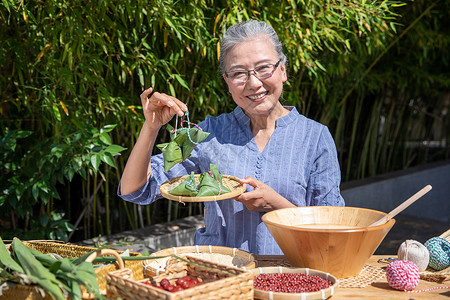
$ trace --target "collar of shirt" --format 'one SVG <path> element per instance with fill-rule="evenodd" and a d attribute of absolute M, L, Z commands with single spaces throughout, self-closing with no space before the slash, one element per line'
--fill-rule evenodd
<path fill-rule="evenodd" d="M 291 111 L 286 115 L 278 119 L 277 120 L 277 127 L 282 127 L 287 126 L 291 123 L 295 121 L 297 119 L 299 114 L 295 106 L 282 106 L 285 108 Z M 243 127 L 249 127 L 250 122 L 250 118 L 245 114 L 241 107 L 237 106 L 233 112 L 234 115 L 239 124 Z"/>

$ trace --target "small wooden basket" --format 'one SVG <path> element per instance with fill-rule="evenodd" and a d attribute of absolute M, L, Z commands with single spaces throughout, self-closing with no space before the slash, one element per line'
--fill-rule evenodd
<path fill-rule="evenodd" d="M 206 299 L 226 300 L 231 299 L 253 299 L 253 275 L 251 272 L 236 268 L 217 264 L 193 257 L 183 255 L 174 257 L 168 262 L 166 272 L 150 279 L 153 285 L 159 285 L 162 279 L 168 279 L 172 285 L 178 279 L 188 275 L 204 283 L 201 285 L 172 293 L 156 287 L 144 284 L 148 279 L 135 281 L 132 272 L 126 268 L 121 270 L 111 272 L 107 274 L 107 297 L 111 298 L 116 297 L 121 297 L 124 299 L 148 299 L 183 300 Z"/>
<path fill-rule="evenodd" d="M 450 279 L 450 266 L 445 269 L 438 271 L 435 270 L 429 267 L 424 271 L 420 272 L 420 278 L 424 280 L 429 281 L 441 283 Z M 439 236 L 442 238 L 448 241 L 450 241 L 450 229 Z"/>
<path fill-rule="evenodd" d="M 95 248 L 55 242 L 40 241 L 22 241 L 25 245 L 38 251 L 44 254 L 53 253 L 65 258 L 73 258 L 82 256 L 90 252 L 98 250 Z M 23 299 L 32 300 L 53 299 L 46 293 L 45 295 L 41 295 L 34 285 L 16 285 L 11 289 L 5 290 L 0 298 L 1 299 Z M 95 269 L 95 272 L 100 291 L 106 292 L 106 275 L 108 272 L 120 269 L 119 265 L 117 262 Z M 134 277 L 139 280 L 144 278 L 142 260 L 138 260 L 132 261 L 128 260 L 124 262 L 124 267 L 128 268 L 132 272 Z M 130 256 L 143 256 L 139 253 L 130 252 Z M 91 295 L 83 295 L 83 299 L 89 299 Z M 117 251 L 117 253 L 123 253 L 123 251 Z"/>
<path fill-rule="evenodd" d="M 238 178 L 230 175 L 222 175 L 222 181 L 223 185 L 227 187 L 231 192 L 220 195 L 214 196 L 193 197 L 172 195 L 168 192 L 177 186 L 186 179 L 189 175 L 185 175 L 180 177 L 174 178 L 167 181 L 161 185 L 160 190 L 162 196 L 167 199 L 180 202 L 199 202 L 214 201 L 228 199 L 239 196 L 246 191 L 246 184 L 239 183 Z M 199 178 L 200 174 L 195 174 L 194 178 L 197 185 L 199 184 Z"/>
<path fill-rule="evenodd" d="M 181 255 L 181 254 L 199 258 L 211 262 L 234 267 L 241 268 L 245 270 L 251 269 L 255 267 L 255 259 L 254 255 L 248 252 L 235 248 L 219 246 L 205 245 L 192 246 L 174 247 L 165 249 L 152 253 L 151 256 L 160 257 L 158 258 L 145 260 L 143 263 L 144 267 L 144 276 L 151 277 L 158 275 L 163 272 L 165 272 L 167 262 L 171 259 L 171 255 Z"/>

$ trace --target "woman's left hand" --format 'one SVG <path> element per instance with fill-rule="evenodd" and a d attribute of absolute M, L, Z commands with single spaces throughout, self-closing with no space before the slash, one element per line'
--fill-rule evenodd
<path fill-rule="evenodd" d="M 268 212 L 273 210 L 282 208 L 295 207 L 295 205 L 290 202 L 279 194 L 269 186 L 258 180 L 250 176 L 243 179 L 238 180 L 242 183 L 250 184 L 254 189 L 254 191 L 246 192 L 237 197 L 233 198 L 235 200 L 243 203 L 250 211 L 263 212 Z"/>

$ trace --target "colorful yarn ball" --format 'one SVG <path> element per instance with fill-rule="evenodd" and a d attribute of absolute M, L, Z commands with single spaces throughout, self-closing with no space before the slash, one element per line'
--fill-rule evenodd
<path fill-rule="evenodd" d="M 399 260 L 411 261 L 415 263 L 419 267 L 419 271 L 424 271 L 428 267 L 429 261 L 429 253 L 428 249 L 424 245 L 417 241 L 413 240 L 406 240 L 399 247 L 397 255 Z"/>
<path fill-rule="evenodd" d="M 450 266 L 450 242 L 443 238 L 439 237 L 433 237 L 427 241 L 424 245 L 426 246 L 429 251 L 430 255 L 430 259 L 429 266 L 430 267 L 438 271 L 442 270 Z"/>
<path fill-rule="evenodd" d="M 399 290 L 408 291 L 412 290 L 418 286 L 420 277 L 419 273 L 419 269 L 417 265 L 413 262 L 409 261 L 396 260 L 389 264 L 386 269 L 386 273 L 388 284 L 393 288 Z"/>

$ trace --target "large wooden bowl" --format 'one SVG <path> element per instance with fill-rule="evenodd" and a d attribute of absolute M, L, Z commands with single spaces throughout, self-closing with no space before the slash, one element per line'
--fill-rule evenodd
<path fill-rule="evenodd" d="M 314 206 L 312 207 L 299 207 L 276 210 L 265 214 L 262 219 L 288 260 L 293 266 L 303 268 L 310 268 L 330 273 L 340 279 L 358 275 L 367 261 L 375 251 L 395 223 L 395 218 L 382 225 L 366 227 L 387 214 L 386 213 L 374 210 L 352 207 Z"/>

